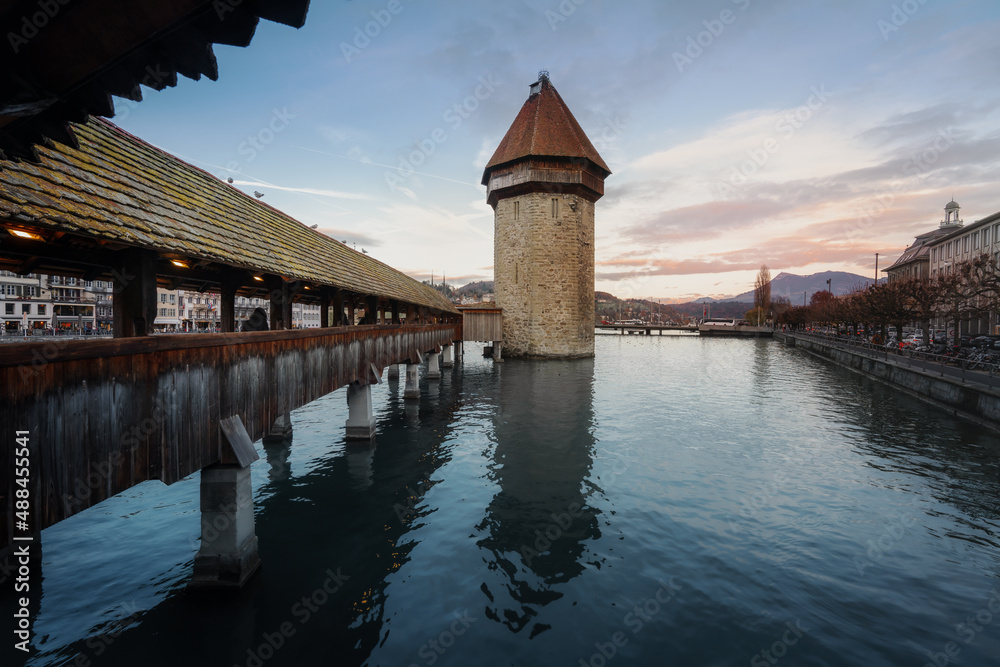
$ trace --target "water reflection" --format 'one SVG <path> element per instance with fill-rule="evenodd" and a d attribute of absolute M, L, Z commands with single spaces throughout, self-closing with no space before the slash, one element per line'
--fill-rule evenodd
<path fill-rule="evenodd" d="M 1000 520 L 1000 441 L 994 436 L 986 435 L 981 427 L 960 418 L 950 418 L 942 412 L 919 403 L 886 385 L 841 369 L 834 369 L 841 376 L 841 386 L 849 390 L 829 407 L 838 419 L 854 428 L 858 436 L 852 440 L 855 449 L 866 456 L 866 465 L 891 477 L 895 486 L 922 497 L 927 494 L 958 509 L 974 519 Z M 931 422 L 927 417 L 927 410 L 935 411 L 935 434 L 932 438 L 927 431 Z M 950 432 L 946 438 L 940 426 L 941 421 L 949 421 Z"/>
<path fill-rule="evenodd" d="M 263 443 L 267 462 L 269 466 L 268 477 L 270 481 L 275 482 L 289 479 L 291 476 L 291 465 L 289 461 L 289 457 L 291 449 L 292 440 L 288 439 L 276 443 L 273 441 Z"/>
<path fill-rule="evenodd" d="M 597 517 L 600 512 L 587 504 L 593 489 L 588 483 L 595 448 L 593 398 L 594 364 L 593 359 L 565 361 L 511 361 L 505 364 L 499 377 L 500 408 L 494 424 L 496 447 L 492 450 L 489 477 L 500 489 L 489 504 L 484 518 L 477 529 L 486 533 L 476 544 L 486 552 L 488 567 L 502 573 L 505 585 L 492 587 L 484 583 L 482 589 L 488 600 L 486 616 L 516 633 L 528 627 L 541 607 L 563 596 L 560 586 L 585 570 L 582 558 L 588 541 L 601 537 Z M 532 636 L 549 628 L 535 623 L 531 630 Z M 517 406 L 505 411 L 501 406 Z"/>

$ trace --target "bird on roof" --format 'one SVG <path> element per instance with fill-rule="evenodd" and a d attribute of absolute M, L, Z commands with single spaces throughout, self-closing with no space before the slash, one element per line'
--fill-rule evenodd
<path fill-rule="evenodd" d="M 233 179 L 232 177 L 228 177 L 227 180 L 227 182 L 231 184 L 233 183 Z"/>
<path fill-rule="evenodd" d="M 318 224 L 314 224 L 310 226 L 310 229 L 316 229 L 318 228 Z"/>
<path fill-rule="evenodd" d="M 262 198 L 264 195 L 265 194 L 255 190 L 254 192 L 254 196 L 258 198 Z"/>
<path fill-rule="evenodd" d="M 368 251 L 366 249 L 362 248 L 362 251 L 364 254 L 368 254 Z"/>

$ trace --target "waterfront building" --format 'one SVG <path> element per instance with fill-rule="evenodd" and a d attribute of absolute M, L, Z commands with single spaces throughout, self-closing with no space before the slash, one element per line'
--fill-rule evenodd
<path fill-rule="evenodd" d="M 95 315 L 95 326 L 98 331 L 110 333 L 113 329 L 113 291 L 114 286 L 112 281 L 98 280 L 94 280 L 91 284 L 90 291 L 94 297 Z"/>
<path fill-rule="evenodd" d="M 10 271 L 0 271 L 0 297 L 5 333 L 20 332 L 25 329 L 45 329 L 51 324 L 52 315 L 49 295 L 44 286 L 45 276 L 35 274 L 19 275 Z"/>
<path fill-rule="evenodd" d="M 958 217 L 959 205 L 952 200 L 946 208 L 946 222 L 950 213 L 954 222 L 949 234 L 936 238 L 930 249 L 929 273 L 932 278 L 953 271 L 955 266 L 963 262 L 985 255 L 992 257 L 995 263 L 1000 257 L 1000 211 L 965 226 Z M 992 311 L 982 316 L 961 323 L 962 334 L 977 335 L 1000 332 L 1000 314 Z M 942 320 L 935 323 L 936 327 L 945 327 L 948 323 Z"/>
<path fill-rule="evenodd" d="M 95 281 L 30 273 L 22 275 L 9 271 L 0 271 L 0 298 L 4 332 L 11 333 L 25 330 L 42 331 L 51 328 L 85 332 L 97 329 L 96 312 L 97 295 L 93 290 Z"/>
<path fill-rule="evenodd" d="M 962 227 L 963 223 L 958 214 L 960 207 L 956 202 L 952 201 L 945 208 L 945 219 L 940 222 L 938 227 L 917 236 L 914 241 L 892 265 L 885 269 L 888 282 L 894 282 L 898 280 L 919 279 L 925 279 L 931 276 L 930 264 L 932 247 L 938 239 L 951 234 L 957 229 Z"/>
<path fill-rule="evenodd" d="M 955 266 L 983 255 L 990 255 L 994 262 L 1000 261 L 1000 212 L 966 225 L 960 215 L 960 205 L 952 199 L 945 207 L 945 216 L 937 228 L 916 237 L 914 241 L 894 263 L 885 270 L 889 281 L 917 278 L 921 279 L 934 278 L 952 272 Z M 991 333 L 1000 333 L 1000 314 L 991 312 L 979 318 L 974 318 L 962 323 L 962 334 L 977 335 Z M 946 328 L 950 323 L 938 317 L 931 323 L 934 328 Z"/>
<path fill-rule="evenodd" d="M 517 357 L 585 357 L 594 355 L 594 282 L 595 202 L 604 194 L 604 181 L 611 172 L 545 73 L 541 72 L 537 81 L 531 85 L 528 98 L 484 170 L 482 182 L 488 189 L 488 202 L 495 211 L 494 261 L 496 303 L 503 311 L 503 344 L 506 355 Z"/>
<path fill-rule="evenodd" d="M 183 329 L 182 320 L 179 313 L 179 296 L 181 292 L 177 290 L 169 290 L 161 288 L 157 288 L 157 316 L 154 321 L 154 326 L 157 331 L 166 332 L 175 332 Z"/>
<path fill-rule="evenodd" d="M 95 329 L 95 296 L 90 290 L 92 286 L 92 281 L 87 281 L 81 278 L 57 276 L 47 276 L 45 281 L 52 304 L 51 326 L 56 329 L 83 331 L 90 331 Z"/>

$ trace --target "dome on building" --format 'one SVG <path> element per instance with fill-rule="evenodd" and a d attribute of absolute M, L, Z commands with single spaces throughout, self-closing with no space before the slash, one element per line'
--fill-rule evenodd
<path fill-rule="evenodd" d="M 945 210 L 953 210 L 960 209 L 959 205 L 956 201 L 952 200 L 945 206 Z"/>

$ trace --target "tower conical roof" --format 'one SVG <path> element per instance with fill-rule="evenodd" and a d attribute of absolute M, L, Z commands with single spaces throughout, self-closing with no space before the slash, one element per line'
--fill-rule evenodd
<path fill-rule="evenodd" d="M 485 168 L 482 183 L 487 185 L 489 172 L 496 167 L 529 157 L 556 157 L 588 159 L 609 175 L 611 172 L 559 94 L 546 76 L 542 76 L 531 88 L 531 93 Z"/>

